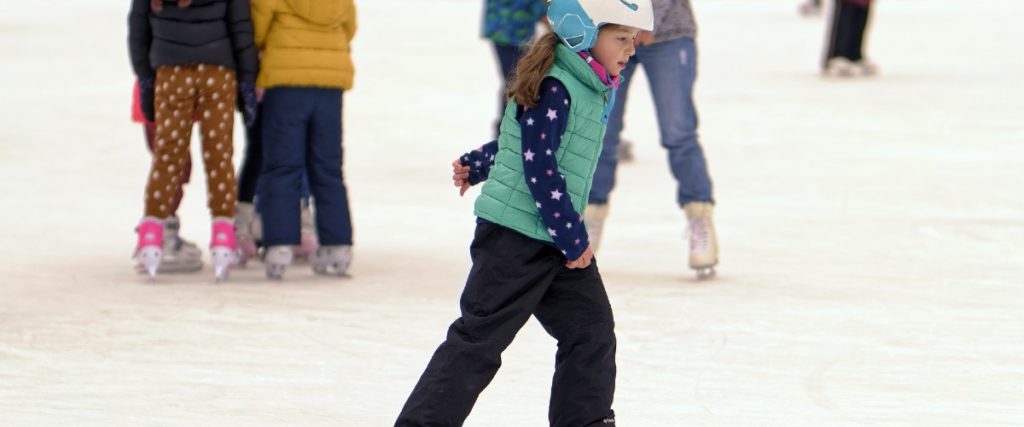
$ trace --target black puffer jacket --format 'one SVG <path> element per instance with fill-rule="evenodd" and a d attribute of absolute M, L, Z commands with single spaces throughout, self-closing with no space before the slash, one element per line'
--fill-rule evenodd
<path fill-rule="evenodd" d="M 165 0 L 161 12 L 151 11 L 151 0 L 133 0 L 129 17 L 129 46 L 132 65 L 138 78 L 154 78 L 157 67 L 170 65 L 205 64 L 221 65 L 235 69 L 238 82 L 255 82 L 258 69 L 257 51 L 253 43 L 253 31 L 249 0 L 193 0 L 190 6 L 183 8 L 178 7 L 177 0 Z"/>

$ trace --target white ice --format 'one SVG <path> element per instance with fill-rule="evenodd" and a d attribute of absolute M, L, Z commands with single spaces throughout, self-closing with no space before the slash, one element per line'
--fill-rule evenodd
<path fill-rule="evenodd" d="M 1024 54 L 1024 2 L 1005 0 L 938 1 L 879 0 L 867 48 L 883 73 L 874 80 L 826 81 L 817 75 L 824 21 L 797 16 L 797 0 L 696 0 L 699 21 L 701 137 L 714 178 L 722 256 L 718 279 L 698 283 L 684 265 L 683 214 L 677 209 L 645 82 L 638 76 L 629 101 L 627 137 L 636 143 L 637 162 L 623 166 L 599 262 L 617 318 L 619 376 L 614 407 L 623 426 L 1024 425 Z M 496 108 L 497 75 L 489 47 L 478 35 L 481 2 L 468 0 L 360 0 L 360 31 L 354 44 L 358 86 L 345 97 L 345 170 L 355 217 L 357 246 L 351 281 L 315 277 L 304 267 L 294 267 L 282 283 L 267 282 L 260 267 L 234 272 L 229 283 L 215 285 L 209 266 L 200 274 L 159 276 L 153 284 L 131 271 L 129 259 L 149 161 L 139 126 L 128 122 L 131 74 L 126 43 L 126 1 L 35 1 L 0 2 L 0 355 L 0 426 L 269 425 L 389 426 L 457 311 L 457 301 L 468 270 L 473 194 L 461 199 L 449 181 L 451 159 L 487 140 Z M 532 321 L 505 354 L 504 366 L 476 404 L 466 426 L 545 426 L 555 343 Z M 184 235 L 206 246 L 209 226 L 202 173 L 194 171 L 183 209 Z"/>

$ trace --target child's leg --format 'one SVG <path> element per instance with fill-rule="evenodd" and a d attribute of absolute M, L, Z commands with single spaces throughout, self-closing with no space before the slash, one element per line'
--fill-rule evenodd
<path fill-rule="evenodd" d="M 263 167 L 260 177 L 258 197 L 263 227 L 263 246 L 295 245 L 300 243 L 300 212 L 299 195 L 303 170 L 306 166 L 306 147 L 308 120 L 311 110 L 310 89 L 292 88 L 272 88 L 265 92 L 263 103 Z"/>
<path fill-rule="evenodd" d="M 564 427 L 608 425 L 606 419 L 615 420 L 611 407 L 615 388 L 616 368 L 615 360 L 616 346 L 613 315 L 604 286 L 595 261 L 590 267 L 580 270 L 564 269 L 557 275 L 534 313 L 548 333 L 559 342 L 549 410 L 550 425 L 554 427 Z"/>
<path fill-rule="evenodd" d="M 144 215 L 164 219 L 173 214 L 175 194 L 180 190 L 182 175 L 187 163 L 196 92 L 191 80 L 194 73 L 190 67 L 168 66 L 158 68 L 155 83 L 155 136 L 153 161 L 146 191 L 146 211 Z"/>
<path fill-rule="evenodd" d="M 343 93 L 339 90 L 325 89 L 317 89 L 315 93 L 316 101 L 316 110 L 312 113 L 306 160 L 309 183 L 315 202 L 316 225 L 318 230 L 319 241 L 322 246 L 352 245 L 352 229 L 347 191 L 342 174 L 342 136 L 341 114 Z"/>
<path fill-rule="evenodd" d="M 681 207 L 691 202 L 713 202 L 712 185 L 703 149 L 698 139 L 698 117 L 693 97 L 693 92 L 697 74 L 697 49 L 693 38 L 684 37 L 642 48 L 642 62 L 650 84 L 652 97 L 655 104 L 662 146 L 667 150 L 670 169 L 677 182 L 677 203 Z"/>
<path fill-rule="evenodd" d="M 462 316 L 450 326 L 446 340 L 439 346 L 407 401 L 396 423 L 396 427 L 435 425 L 452 426 L 462 425 L 480 393 L 490 382 L 501 364 L 501 354 L 533 313 L 557 272 L 564 270 L 564 257 L 552 246 L 526 237 L 512 230 L 494 224 L 479 224 L 470 250 L 473 265 L 460 301 Z"/>
<path fill-rule="evenodd" d="M 204 163 L 207 175 L 208 205 L 213 218 L 234 218 L 237 190 L 232 161 L 233 151 L 233 117 L 236 99 L 236 84 L 234 71 L 223 66 L 197 65 L 197 85 L 199 96 L 197 111 L 200 127 Z"/>
<path fill-rule="evenodd" d="M 849 5 L 850 13 L 850 39 L 850 43 L 848 47 L 848 51 L 849 59 L 855 61 L 859 61 L 863 59 L 863 43 L 869 15 L 869 6 Z"/>
<path fill-rule="evenodd" d="M 191 159 L 190 155 L 187 151 L 185 164 L 181 171 L 180 184 L 177 189 L 171 203 L 171 216 L 176 216 L 177 211 L 183 198 L 183 186 L 189 182 L 191 171 Z M 155 141 L 156 125 L 152 122 L 143 122 L 144 132 L 148 148 L 151 154 L 155 154 L 156 150 Z"/>
<path fill-rule="evenodd" d="M 253 203 L 256 192 L 256 188 L 262 165 L 262 137 L 261 132 L 263 117 L 262 104 L 260 104 L 259 110 L 253 125 L 245 130 L 246 137 L 245 150 L 243 159 L 238 179 L 238 202 Z"/>

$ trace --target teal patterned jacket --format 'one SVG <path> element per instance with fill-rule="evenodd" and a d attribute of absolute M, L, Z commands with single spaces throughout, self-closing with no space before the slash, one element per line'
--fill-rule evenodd
<path fill-rule="evenodd" d="M 521 45 L 530 39 L 534 35 L 536 23 L 546 14 L 545 0 L 484 0 L 483 37 L 492 40 L 495 44 L 506 45 Z"/>

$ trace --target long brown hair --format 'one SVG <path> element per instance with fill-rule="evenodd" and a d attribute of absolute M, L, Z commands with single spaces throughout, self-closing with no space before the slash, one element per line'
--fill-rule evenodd
<path fill-rule="evenodd" d="M 539 99 L 539 91 L 542 81 L 553 65 L 555 58 L 555 50 L 560 41 L 559 37 L 552 31 L 538 38 L 535 38 L 524 55 L 519 60 L 511 78 L 506 93 L 506 97 L 520 105 L 528 108 L 536 106 Z"/>
<path fill-rule="evenodd" d="M 163 7 L 164 0 L 151 0 L 151 8 L 154 12 L 158 12 L 162 11 Z M 178 0 L 177 4 L 179 8 L 186 8 L 190 6 L 193 0 Z"/>

